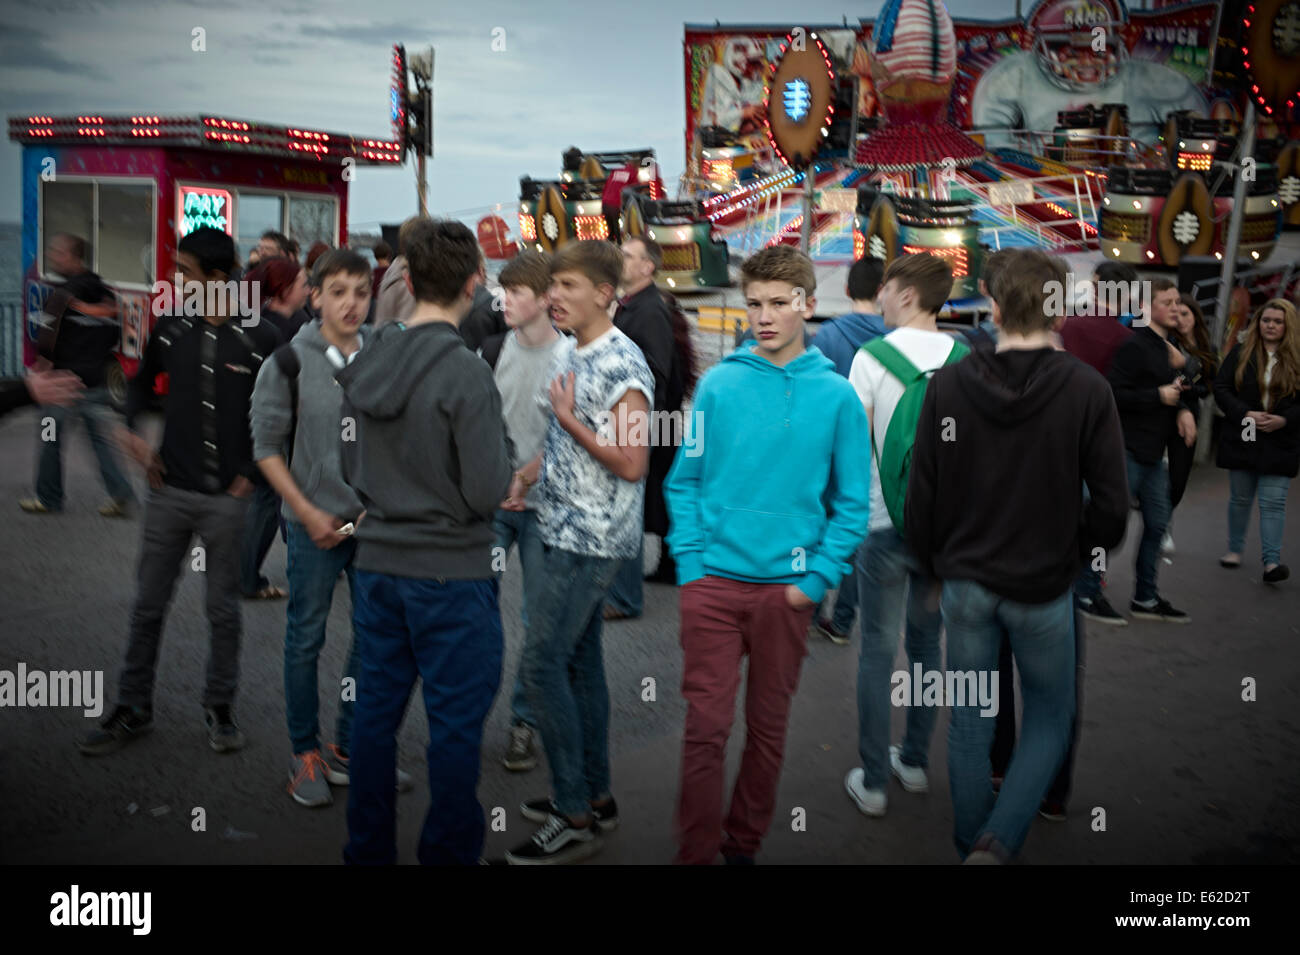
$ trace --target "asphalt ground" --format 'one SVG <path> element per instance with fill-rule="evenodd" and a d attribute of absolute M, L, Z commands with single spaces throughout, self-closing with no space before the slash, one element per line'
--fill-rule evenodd
<path fill-rule="evenodd" d="M 1036 821 L 1021 857 L 1025 863 L 1296 863 L 1300 857 L 1300 578 L 1276 587 L 1261 583 L 1256 513 L 1241 570 L 1222 570 L 1216 560 L 1225 549 L 1227 473 L 1201 465 L 1174 519 L 1176 553 L 1160 569 L 1161 591 L 1194 618 L 1187 627 L 1134 621 L 1125 628 L 1089 627 L 1082 736 L 1067 822 Z M 238 717 L 250 744 L 240 753 L 218 756 L 206 744 L 199 701 L 208 642 L 201 574 L 184 571 L 165 628 L 158 675 L 154 733 L 118 754 L 90 760 L 73 745 L 95 722 L 73 708 L 0 708 L 0 863 L 339 863 L 346 834 L 344 791 L 325 809 L 300 808 L 286 793 L 288 748 L 282 689 L 284 602 L 245 602 Z M 66 510 L 58 516 L 26 516 L 16 504 L 30 489 L 38 427 L 34 410 L 0 420 L 0 502 L 7 510 L 0 545 L 0 670 L 101 670 L 107 708 L 114 700 L 133 596 L 140 521 L 108 520 L 95 513 L 103 493 L 85 435 L 76 429 L 66 445 Z M 856 764 L 857 634 L 846 648 L 812 635 L 793 709 L 775 820 L 758 860 L 763 863 L 955 863 L 946 767 L 947 711 L 941 712 L 930 753 L 930 793 L 912 796 L 892 782 L 889 811 L 881 820 L 860 816 L 843 791 L 843 774 Z M 610 746 L 622 824 L 588 864 L 668 863 L 673 856 L 672 824 L 684 714 L 676 589 L 648 584 L 644 617 L 606 626 L 604 648 L 612 708 Z M 489 815 L 500 806 L 506 831 L 488 831 L 485 854 L 498 857 L 533 831 L 516 806 L 549 790 L 545 762 L 530 774 L 510 774 L 499 764 L 507 739 L 509 693 L 521 647 L 519 566 L 513 556 L 501 589 L 506 651 L 503 681 L 484 736 L 480 798 Z M 398 803 L 398 861 L 411 863 L 427 800 L 424 715 L 418 704 L 409 711 L 399 738 L 399 762 L 418 782 Z M 320 666 L 322 688 L 339 678 L 350 633 L 347 587 L 340 581 Z M 1112 554 L 1107 594 L 1122 610 L 1131 596 L 1136 513 L 1122 548 Z M 1300 561 L 1300 526 L 1294 489 L 1284 554 Z M 277 539 L 265 569 L 283 586 L 285 551 Z M 729 756 L 733 775 L 743 741 L 743 711 L 738 713 Z M 327 738 L 334 719 L 332 694 L 323 691 L 321 721 Z M 1256 680 L 1255 701 L 1243 701 L 1244 679 Z M 646 677 L 655 680 L 655 700 L 642 699 Z M 203 808 L 207 827 L 194 831 L 195 808 Z M 1094 826 L 1097 808 L 1106 810 L 1104 832 Z M 906 711 L 895 710 L 895 740 Z"/>

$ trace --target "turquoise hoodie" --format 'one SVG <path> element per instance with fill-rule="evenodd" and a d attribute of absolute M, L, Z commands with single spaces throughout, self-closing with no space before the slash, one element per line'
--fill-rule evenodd
<path fill-rule="evenodd" d="M 666 541 L 677 563 L 679 585 L 709 575 L 762 583 L 793 583 L 815 603 L 851 569 L 849 561 L 868 531 L 871 446 L 865 413 L 855 391 L 820 351 L 811 348 L 782 368 L 761 357 L 753 342 L 727 356 L 699 381 L 688 434 L 663 487 L 672 525 Z"/>

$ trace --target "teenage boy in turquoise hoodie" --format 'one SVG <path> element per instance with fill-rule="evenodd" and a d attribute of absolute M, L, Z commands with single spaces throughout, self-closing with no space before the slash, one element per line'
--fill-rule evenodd
<path fill-rule="evenodd" d="M 828 589 L 841 580 L 867 529 L 870 458 L 866 417 L 852 387 L 819 350 L 805 350 L 802 328 L 815 309 L 815 277 L 810 259 L 788 246 L 761 250 L 743 264 L 741 276 L 755 341 L 727 356 L 700 381 L 691 420 L 692 436 L 679 453 L 664 487 L 672 524 L 667 541 L 676 561 L 680 586 L 683 694 L 688 702 L 677 818 L 678 864 L 711 864 L 720 850 L 728 864 L 751 864 L 773 815 L 792 696 L 796 689 L 812 613 Z M 724 758 L 740 680 L 740 660 L 750 657 L 746 695 L 746 745 L 727 816 L 723 817 Z"/>

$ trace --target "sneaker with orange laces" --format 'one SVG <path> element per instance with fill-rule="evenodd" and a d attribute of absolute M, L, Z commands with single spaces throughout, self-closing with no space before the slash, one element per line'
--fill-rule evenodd
<path fill-rule="evenodd" d="M 291 758 L 289 793 L 296 802 L 307 807 L 318 807 L 330 805 L 333 800 L 328 781 L 326 765 L 318 749 L 295 755 Z"/>
<path fill-rule="evenodd" d="M 331 743 L 326 746 L 325 762 L 326 768 L 325 773 L 327 781 L 331 784 L 339 786 L 348 786 L 350 779 L 350 759 L 348 753 L 336 744 Z M 410 774 L 398 768 L 396 772 L 396 788 L 399 793 L 409 792 L 413 787 L 414 781 Z"/>

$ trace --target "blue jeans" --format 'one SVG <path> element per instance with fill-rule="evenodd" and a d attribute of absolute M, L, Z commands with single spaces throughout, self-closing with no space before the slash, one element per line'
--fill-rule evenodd
<path fill-rule="evenodd" d="M 521 611 L 521 620 L 525 633 L 525 648 L 527 644 L 528 628 L 528 581 L 542 573 L 542 544 L 535 510 L 511 511 L 498 509 L 494 519 L 495 545 L 504 549 L 504 555 L 508 555 L 511 545 L 518 544 L 524 583 Z M 525 725 L 536 728 L 537 723 L 523 686 L 521 666 L 517 671 L 511 698 L 511 725 Z"/>
<path fill-rule="evenodd" d="M 420 678 L 429 731 L 427 754 L 430 805 L 423 824 L 417 855 L 422 864 L 476 864 L 483 849 L 485 819 L 477 797 L 483 725 L 500 683 L 503 642 L 496 580 L 417 579 L 356 570 L 354 618 L 360 647 L 360 672 L 350 755 L 350 789 L 347 813 L 349 840 L 343 856 L 351 864 L 393 864 L 396 859 L 396 735 L 415 682 Z"/>
<path fill-rule="evenodd" d="M 862 634 L 857 685 L 859 725 L 859 749 L 866 788 L 885 788 L 890 773 L 888 752 L 891 720 L 891 677 L 906 605 L 905 645 L 910 669 L 919 662 L 924 671 L 941 669 L 940 631 L 942 623 L 933 579 L 921 573 L 914 557 L 895 528 L 870 532 L 857 553 L 858 592 L 861 599 L 860 629 Z M 909 706 L 900 760 L 910 766 L 925 768 L 937 713 L 935 707 Z"/>
<path fill-rule="evenodd" d="M 607 596 L 607 603 L 616 610 L 631 617 L 640 617 L 644 610 L 643 585 L 644 534 L 640 534 L 637 556 L 623 562 Z"/>
<path fill-rule="evenodd" d="M 1137 551 L 1134 601 L 1145 603 L 1158 599 L 1157 573 L 1161 542 L 1169 521 L 1171 511 L 1170 504 L 1168 471 L 1163 460 L 1151 465 L 1142 465 L 1130 453 L 1126 453 L 1129 490 L 1138 499 L 1143 521 L 1143 531 Z"/>
<path fill-rule="evenodd" d="M 354 558 L 357 546 L 355 538 L 347 538 L 329 550 L 318 549 L 301 523 L 287 521 L 287 574 L 289 586 L 285 640 L 284 669 L 286 717 L 294 755 L 320 749 L 319 722 L 318 660 L 326 638 L 326 630 L 336 584 L 341 571 L 346 572 L 350 595 L 355 602 Z M 345 699 L 340 682 L 336 743 L 345 752 L 350 751 L 350 731 L 356 694 L 355 683 L 358 673 L 359 654 L 355 623 L 350 648 L 342 677 L 353 679 L 352 690 Z"/>
<path fill-rule="evenodd" d="M 1034 816 L 1064 760 L 1070 743 L 1075 704 L 1075 642 L 1073 600 L 1069 591 L 1044 604 L 1025 604 L 1002 598 L 973 580 L 950 580 L 943 583 L 942 614 L 947 636 L 947 670 L 991 672 L 998 668 L 999 645 L 1006 632 L 1020 674 L 1024 723 L 999 794 L 995 795 L 990 788 L 990 750 L 997 720 L 981 715 L 978 701 L 953 706 L 949 734 L 949 774 L 954 813 L 954 843 L 963 858 L 980 837 L 990 836 L 1009 857 L 1020 850 Z"/>
<path fill-rule="evenodd" d="M 1228 548 L 1231 553 L 1242 554 L 1249 525 L 1251 506 L 1258 490 L 1262 560 L 1265 565 L 1281 563 L 1281 548 L 1285 523 L 1285 508 L 1290 479 L 1284 476 L 1262 475 L 1247 470 L 1231 470 L 1230 475 L 1230 498 L 1228 512 L 1229 540 Z"/>
<path fill-rule="evenodd" d="M 74 414 L 83 421 L 100 469 L 101 478 L 109 496 L 116 501 L 134 502 L 135 495 L 119 464 L 111 434 L 114 415 L 109 404 L 107 388 L 87 389 L 74 404 L 67 406 L 42 406 L 39 411 L 38 428 L 39 453 L 36 480 L 36 495 L 47 508 L 55 512 L 63 508 L 62 463 L 62 441 L 67 423 Z M 41 440 L 46 432 L 44 421 L 47 417 L 53 419 L 53 440 Z"/>
<path fill-rule="evenodd" d="M 529 628 L 520 669 L 526 692 L 535 713 L 552 776 L 553 797 L 560 812 L 572 818 L 588 814 L 590 801 L 599 801 L 611 792 L 608 750 L 609 698 L 605 675 L 601 639 L 603 604 L 623 560 L 578 554 L 543 545 L 542 573 L 524 582 L 528 590 Z"/>
<path fill-rule="evenodd" d="M 240 565 L 240 581 L 241 591 L 245 597 L 250 597 L 269 584 L 269 580 L 261 574 L 261 567 L 274 540 L 279 524 L 281 500 L 270 484 L 255 484 L 249 503 L 241 544 Z"/>

